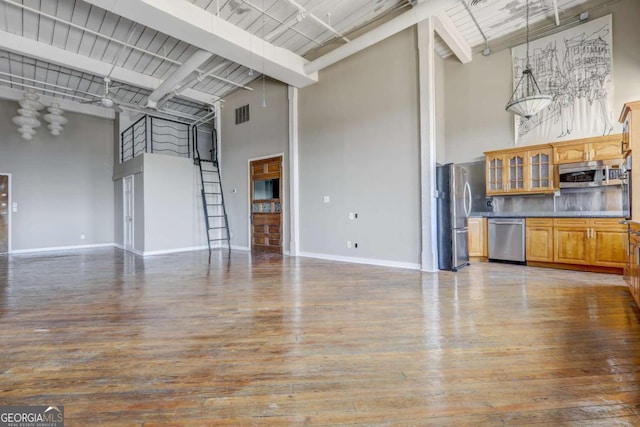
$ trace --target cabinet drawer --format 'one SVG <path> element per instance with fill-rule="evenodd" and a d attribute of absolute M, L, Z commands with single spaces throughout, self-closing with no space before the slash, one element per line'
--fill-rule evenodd
<path fill-rule="evenodd" d="M 569 227 L 588 227 L 590 219 L 586 218 L 555 218 L 553 220 L 554 226 Z"/>
<path fill-rule="evenodd" d="M 626 231 L 627 225 L 619 223 L 625 219 L 623 218 L 595 218 L 591 220 L 591 226 L 595 228 L 605 228 L 611 230 L 615 230 Z"/>
<path fill-rule="evenodd" d="M 553 226 L 553 218 L 527 218 L 526 221 L 526 227 L 548 227 Z"/>

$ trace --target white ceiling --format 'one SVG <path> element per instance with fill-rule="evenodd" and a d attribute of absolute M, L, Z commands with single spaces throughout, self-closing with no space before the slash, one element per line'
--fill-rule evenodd
<path fill-rule="evenodd" d="M 38 92 L 68 102 L 98 102 L 105 92 L 103 77 L 109 76 L 114 88 L 108 96 L 124 108 L 144 108 L 151 93 L 161 98 L 160 108 L 189 120 L 204 116 L 211 110 L 209 105 L 236 90 L 248 90 L 246 84 L 264 74 L 300 87 L 317 81 L 317 74 L 303 71 L 308 61 L 348 45 L 370 30 L 426 5 L 431 13 L 440 15 L 469 47 L 484 47 L 486 37 L 491 47 L 492 41 L 516 34 L 514 40 L 522 42 L 525 19 L 525 0 L 463 0 L 424 0 L 25 0 L 0 0 L 0 97 L 32 87 Z M 611 0 L 530 0 L 530 24 L 554 29 L 556 4 L 561 24 L 575 19 L 578 12 L 599 6 Z M 443 39 L 438 38 L 437 53 L 444 57 L 452 54 Z"/>

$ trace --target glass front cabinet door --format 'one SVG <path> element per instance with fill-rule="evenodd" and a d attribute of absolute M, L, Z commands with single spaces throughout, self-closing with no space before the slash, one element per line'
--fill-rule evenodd
<path fill-rule="evenodd" d="M 538 192 L 542 190 L 553 190 L 553 168 L 551 163 L 552 155 L 552 149 L 541 149 L 541 150 L 528 151 L 527 157 L 529 166 L 528 171 L 529 178 L 528 181 L 528 191 L 534 192 Z"/>
<path fill-rule="evenodd" d="M 487 155 L 486 160 L 486 190 L 487 194 L 503 193 L 506 190 L 504 174 L 505 176 L 505 157 L 502 153 L 501 155 Z"/>

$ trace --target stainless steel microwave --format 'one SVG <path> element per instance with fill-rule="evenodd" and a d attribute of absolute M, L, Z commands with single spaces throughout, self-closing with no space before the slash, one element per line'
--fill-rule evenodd
<path fill-rule="evenodd" d="M 559 167 L 559 184 L 560 188 L 593 187 L 597 187 L 611 185 L 622 185 L 623 172 L 620 167 L 620 160 L 608 160 L 604 161 L 596 161 L 576 163 L 562 164 Z"/>

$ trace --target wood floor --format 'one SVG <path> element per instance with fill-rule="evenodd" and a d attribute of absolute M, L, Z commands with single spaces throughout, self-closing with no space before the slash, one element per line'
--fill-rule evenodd
<path fill-rule="evenodd" d="M 206 251 L 142 258 L 113 248 L 54 254 L 0 256 L 0 405 L 37 404 L 64 405 L 67 426 L 462 426 L 581 426 L 640 425 L 640 316 L 620 276 L 481 263 L 454 273 L 422 273 L 414 271 L 266 255 L 251 258 L 246 252 L 215 253 L 209 266 Z"/>

